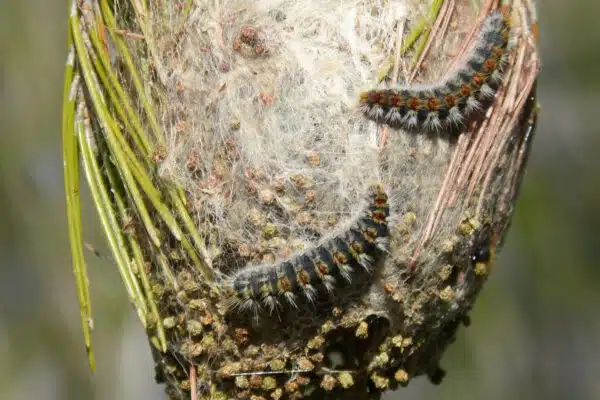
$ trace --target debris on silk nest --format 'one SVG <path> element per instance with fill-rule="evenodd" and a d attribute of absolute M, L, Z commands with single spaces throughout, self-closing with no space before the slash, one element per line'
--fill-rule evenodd
<path fill-rule="evenodd" d="M 489 164 L 489 174 L 480 176 L 465 170 L 450 174 L 453 157 L 465 146 L 480 146 L 472 124 L 465 124 L 460 140 L 436 124 L 436 132 L 414 133 L 419 124 L 385 127 L 359 104 L 370 100 L 369 109 L 389 106 L 372 94 L 380 68 L 394 58 L 407 33 L 428 10 L 412 1 L 243 0 L 194 1 L 188 7 L 156 0 L 152 41 L 161 61 L 154 67 L 164 89 L 162 122 L 168 140 L 160 160 L 159 175 L 184 187 L 196 224 L 207 245 L 205 256 L 215 275 L 218 290 L 209 289 L 196 270 L 182 266 L 177 276 L 176 289 L 161 291 L 160 304 L 171 348 L 166 354 L 155 352 L 157 377 L 172 398 L 274 399 L 293 398 L 360 398 L 408 384 L 411 379 L 424 374 L 437 384 L 444 375 L 437 363 L 467 315 L 489 272 L 489 265 L 511 218 L 521 167 L 518 155 L 525 143 L 494 153 L 492 146 L 470 155 L 471 165 Z M 458 1 L 443 35 L 439 33 L 413 84 L 422 85 L 441 80 L 472 29 L 482 29 L 470 1 Z M 522 18 L 505 23 L 509 11 L 504 10 L 485 22 L 488 31 L 509 28 L 518 48 L 529 40 Z M 496 64 L 476 59 L 469 69 L 501 66 L 503 74 L 515 73 L 515 56 L 488 49 Z M 484 77 L 493 79 L 492 114 L 501 112 L 500 102 L 510 82 L 494 70 Z M 399 74 L 385 79 L 406 82 L 411 52 L 398 58 Z M 522 129 L 513 122 L 501 134 L 517 143 Z M 503 35 L 497 48 L 506 49 Z M 166 23 L 175 14 L 178 24 Z M 189 364 L 197 376 L 190 379 Z"/>

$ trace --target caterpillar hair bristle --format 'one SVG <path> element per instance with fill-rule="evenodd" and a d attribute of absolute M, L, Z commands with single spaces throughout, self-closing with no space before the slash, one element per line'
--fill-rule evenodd
<path fill-rule="evenodd" d="M 367 195 L 367 204 L 365 208 L 348 228 L 341 232 L 324 239 L 319 245 L 274 264 L 264 265 L 249 265 L 238 271 L 225 282 L 230 295 L 225 304 L 228 310 L 238 309 L 242 312 L 258 313 L 263 308 L 271 314 L 286 304 L 298 308 L 297 297 L 302 297 L 310 303 L 315 303 L 316 298 L 322 295 L 333 296 L 342 284 L 350 284 L 354 275 L 361 269 L 370 274 L 376 258 L 388 250 L 388 224 L 389 210 L 388 197 L 382 186 L 378 184 L 369 187 Z"/>
<path fill-rule="evenodd" d="M 472 116 L 485 111 L 484 107 L 495 94 L 502 80 L 503 73 L 508 57 L 509 29 L 510 23 L 508 10 L 500 9 L 491 13 L 485 20 L 475 44 L 463 63 L 449 76 L 430 85 L 412 86 L 400 86 L 384 89 L 375 89 L 360 93 L 360 109 L 368 119 L 397 128 L 418 131 L 437 131 L 454 126 L 460 126 L 466 123 Z"/>

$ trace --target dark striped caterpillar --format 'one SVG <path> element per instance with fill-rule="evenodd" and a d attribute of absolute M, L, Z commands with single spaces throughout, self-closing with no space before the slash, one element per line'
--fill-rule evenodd
<path fill-rule="evenodd" d="M 475 113 L 482 113 L 484 109 L 484 102 L 494 97 L 502 78 L 503 69 L 508 57 L 509 27 L 509 9 L 500 9 L 491 13 L 485 20 L 475 44 L 463 63 L 450 75 L 438 82 L 429 85 L 411 86 L 400 86 L 384 89 L 375 89 L 360 93 L 360 108 L 367 118 L 392 127 L 418 131 L 434 131 L 462 125 Z"/>
<path fill-rule="evenodd" d="M 324 239 L 319 245 L 274 264 L 266 265 L 249 265 L 237 272 L 234 276 L 227 280 L 226 285 L 231 296 L 226 302 L 227 310 L 238 309 L 243 312 L 250 311 L 257 312 L 264 307 L 271 313 L 286 303 L 297 308 L 297 297 L 303 297 L 313 304 L 318 295 L 332 295 L 341 284 L 351 282 L 354 274 L 361 268 L 369 273 L 376 258 L 388 249 L 388 225 L 387 221 L 389 214 L 388 196 L 381 185 L 377 184 L 368 188 L 366 207 L 349 227 L 342 232 Z"/>

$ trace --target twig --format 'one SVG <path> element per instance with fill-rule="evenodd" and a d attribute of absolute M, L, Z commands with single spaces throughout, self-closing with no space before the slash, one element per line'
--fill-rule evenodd
<path fill-rule="evenodd" d="M 191 396 L 191 400 L 198 400 L 197 378 L 196 367 L 194 363 L 190 363 L 189 373 L 190 385 Z"/>
<path fill-rule="evenodd" d="M 426 31 L 422 39 L 422 45 L 416 54 L 418 57 L 417 61 L 412 63 L 412 71 L 410 77 L 409 75 L 408 83 L 412 82 L 420 68 L 421 65 L 425 58 L 438 31 L 442 21 L 444 13 L 448 10 L 448 3 L 442 0 L 439 0 L 433 3 L 431 13 L 431 20 L 435 19 L 435 22 L 431 30 Z"/>
<path fill-rule="evenodd" d="M 392 84 L 396 84 L 398 79 L 400 61 L 402 54 L 401 50 L 402 46 L 402 40 L 404 31 L 405 23 L 404 19 L 401 24 L 398 26 L 396 48 L 396 52 L 395 56 L 394 65 L 391 78 Z M 380 151 L 384 148 L 386 143 L 389 130 L 388 126 L 384 126 L 382 130 L 381 136 Z"/>

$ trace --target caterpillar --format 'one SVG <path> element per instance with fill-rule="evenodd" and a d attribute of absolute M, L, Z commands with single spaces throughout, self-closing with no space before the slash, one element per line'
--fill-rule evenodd
<path fill-rule="evenodd" d="M 490 13 L 484 21 L 475 44 L 461 66 L 448 76 L 439 81 L 428 85 L 400 86 L 384 89 L 375 89 L 359 93 L 359 107 L 367 119 L 396 128 L 425 131 L 437 131 L 455 126 L 462 126 L 473 114 L 485 111 L 485 102 L 493 97 L 501 82 L 504 67 L 508 57 L 509 29 L 509 9 L 503 8 Z"/>
<path fill-rule="evenodd" d="M 249 265 L 236 272 L 226 283 L 230 296 L 226 304 L 227 310 L 238 309 L 243 312 L 251 310 L 256 313 L 265 307 L 271 314 L 285 303 L 298 309 L 297 300 L 300 295 L 313 304 L 319 295 L 332 295 L 341 284 L 351 282 L 358 268 L 370 273 L 376 258 L 388 250 L 388 222 L 389 212 L 388 197 L 382 186 L 378 184 L 369 187 L 366 196 L 367 204 L 355 220 L 342 232 L 326 238 L 318 245 L 274 264 L 262 265 Z"/>

